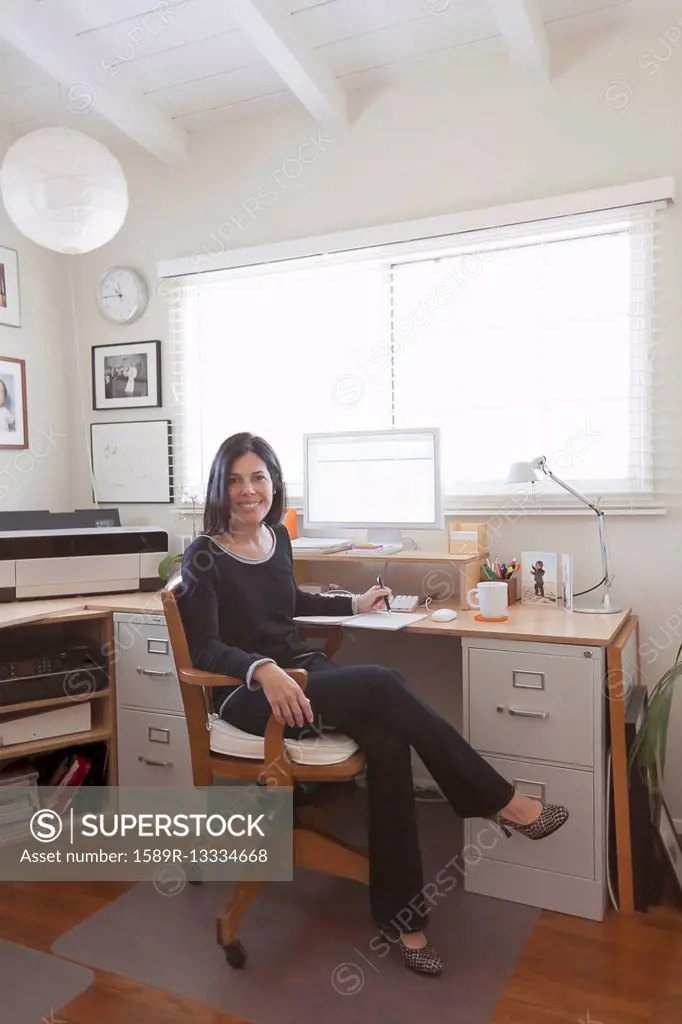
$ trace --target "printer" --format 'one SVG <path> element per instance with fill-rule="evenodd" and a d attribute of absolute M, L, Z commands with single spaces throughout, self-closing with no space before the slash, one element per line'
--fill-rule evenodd
<path fill-rule="evenodd" d="M 12 511 L 0 513 L 0 602 L 17 600 L 130 591 L 155 591 L 165 585 L 158 572 L 159 563 L 168 553 L 169 540 L 167 530 L 153 526 L 121 526 L 118 510 L 92 509 L 61 513 L 45 511 Z"/>

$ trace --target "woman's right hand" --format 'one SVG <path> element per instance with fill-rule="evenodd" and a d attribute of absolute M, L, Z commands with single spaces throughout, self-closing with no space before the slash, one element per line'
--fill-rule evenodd
<path fill-rule="evenodd" d="M 282 669 L 274 663 L 267 663 L 257 668 L 252 676 L 260 685 L 272 709 L 275 719 L 281 724 L 285 723 L 292 727 L 297 724 L 301 728 L 306 722 L 313 723 L 313 714 L 310 702 L 297 682 Z"/>

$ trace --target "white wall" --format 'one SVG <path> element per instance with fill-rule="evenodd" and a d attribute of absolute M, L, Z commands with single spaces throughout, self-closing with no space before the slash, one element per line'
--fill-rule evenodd
<path fill-rule="evenodd" d="M 108 328 L 96 313 L 93 297 L 98 276 L 112 262 L 133 262 L 154 284 L 156 261 L 232 245 L 249 245 L 534 198 L 667 175 L 681 176 L 682 147 L 677 98 L 682 92 L 682 56 L 673 50 L 667 63 L 639 62 L 651 47 L 665 55 L 660 39 L 669 24 L 654 20 L 603 32 L 586 41 L 575 38 L 554 46 L 556 78 L 546 90 L 511 71 L 505 58 L 487 58 L 451 66 L 435 59 L 429 72 L 390 88 L 368 101 L 347 137 L 321 143 L 318 157 L 296 178 L 296 164 L 285 164 L 317 130 L 304 112 L 298 110 L 222 127 L 195 141 L 190 163 L 177 171 L 165 169 L 137 149 L 118 149 L 129 179 L 132 203 L 127 223 L 113 243 L 77 264 L 80 333 L 88 344 L 161 338 L 167 343 L 166 313 L 157 302 L 134 327 Z M 641 639 L 650 645 L 643 665 L 650 683 L 671 663 L 682 621 L 682 577 L 679 570 L 680 511 L 674 510 L 666 518 L 610 518 L 609 525 L 613 561 L 617 571 L 616 600 L 631 603 L 641 618 Z M 512 521 L 498 536 L 495 549 L 508 557 L 529 546 L 575 554 L 577 587 L 588 586 L 600 577 L 596 531 L 593 519 L 548 518 Z M 664 268 L 661 331 L 678 334 L 682 315 L 682 213 L 675 208 L 663 244 Z M 682 701 L 677 702 L 670 744 L 669 796 L 674 814 L 682 819 L 682 776 L 681 767 Z M 90 499 L 84 430 L 74 432 L 74 481 L 79 504 Z M 128 523 L 154 522 L 187 533 L 166 507 L 122 507 Z M 84 409 L 90 405 L 89 361 L 85 352 L 82 373 Z M 682 374 L 682 346 L 667 380 L 674 390 Z M 154 418 L 173 411 L 168 405 L 162 410 L 140 410 L 129 418 Z M 168 351 L 165 347 L 165 393 L 169 396 Z M 118 414 L 95 414 L 98 419 L 118 418 Z M 268 195 L 259 209 L 254 197 Z M 254 364 L 254 383 L 263 369 Z"/>
<path fill-rule="evenodd" d="M 0 325 L 0 356 L 25 359 L 28 423 L 28 448 L 24 450 L 0 450 L 0 510 L 47 508 L 52 511 L 67 510 L 70 501 L 69 472 L 72 434 L 70 424 L 71 403 L 78 400 L 78 390 L 72 383 L 72 371 L 77 362 L 76 353 L 67 347 L 68 276 L 64 258 L 36 245 L 22 236 L 7 217 L 4 207 L 0 202 L 0 245 L 18 251 L 22 327 L 18 328 Z M 3 156 L 11 141 L 8 136 L 0 134 L 0 152 Z"/>

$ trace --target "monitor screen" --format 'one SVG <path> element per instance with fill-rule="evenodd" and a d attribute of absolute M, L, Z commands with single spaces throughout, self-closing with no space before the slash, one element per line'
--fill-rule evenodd
<path fill-rule="evenodd" d="M 439 434 L 437 429 L 370 431 L 345 434 L 313 434 L 305 436 L 304 469 L 305 473 L 304 524 L 312 528 L 330 525 L 364 528 L 380 527 L 441 528 L 442 524 L 440 482 Z"/>

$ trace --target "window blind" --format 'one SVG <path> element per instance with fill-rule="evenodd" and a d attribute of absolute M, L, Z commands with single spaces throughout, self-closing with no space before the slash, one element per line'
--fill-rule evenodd
<path fill-rule="evenodd" d="M 522 490 L 503 483 L 509 464 L 545 454 L 551 469 L 577 489 L 601 500 L 603 507 L 634 509 L 669 503 L 680 490 L 674 429 L 677 414 L 668 375 L 671 353 L 662 349 L 657 315 L 664 203 L 657 202 L 311 257 L 175 278 L 169 285 L 176 480 L 179 494 L 203 500 L 210 461 L 222 440 L 234 431 L 249 430 L 268 438 L 281 458 L 292 504 L 302 497 L 302 440 L 305 432 L 438 426 L 441 430 L 443 492 L 448 510 L 495 509 Z M 575 507 L 576 501 L 545 479 L 528 494 L 535 508 Z"/>

